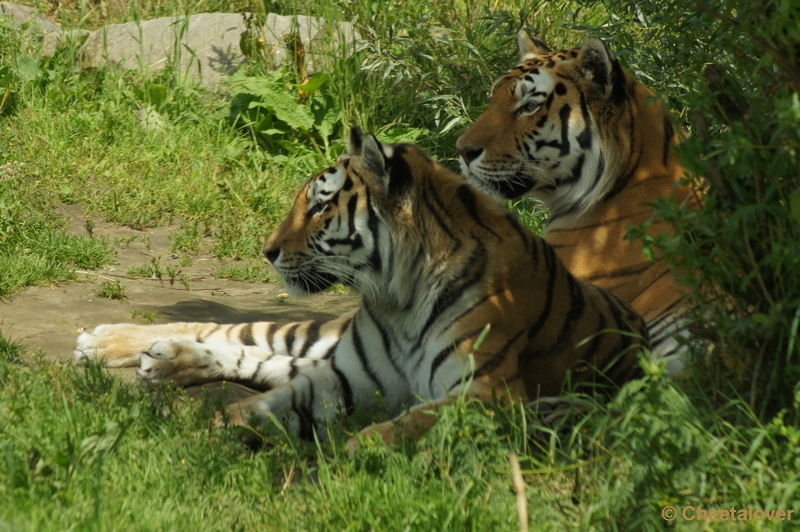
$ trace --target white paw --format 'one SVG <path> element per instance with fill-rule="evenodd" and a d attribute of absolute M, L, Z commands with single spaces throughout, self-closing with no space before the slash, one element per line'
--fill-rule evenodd
<path fill-rule="evenodd" d="M 103 324 L 90 331 L 83 331 L 79 336 L 73 353 L 76 363 L 84 363 L 89 360 L 101 361 L 106 367 L 117 367 L 136 366 L 142 353 L 146 351 L 152 342 L 137 326 L 125 324 Z"/>
<path fill-rule="evenodd" d="M 97 357 L 97 351 L 101 349 L 95 336 L 88 332 L 82 332 L 77 339 L 77 344 L 74 350 L 74 358 L 76 363 L 83 363 L 88 359 Z"/>
<path fill-rule="evenodd" d="M 138 379 L 142 382 L 150 384 L 159 384 L 165 381 L 164 376 L 169 373 L 168 368 L 164 368 L 161 360 L 151 357 L 149 353 L 145 353 L 140 357 L 139 366 L 136 372 Z"/>
<path fill-rule="evenodd" d="M 175 341 L 160 341 L 153 344 L 146 353 L 142 354 L 137 371 L 137 376 L 141 382 L 152 384 L 159 384 L 171 381 L 180 386 L 184 386 L 195 382 L 202 374 L 202 370 L 207 369 L 208 365 L 203 353 L 198 351 L 194 342 L 186 340 L 179 340 Z"/>
<path fill-rule="evenodd" d="M 152 359 L 165 360 L 172 360 L 182 356 L 189 355 L 193 350 L 191 345 L 195 342 L 177 340 L 179 341 L 163 341 L 155 342 L 148 350 L 146 354 Z"/>

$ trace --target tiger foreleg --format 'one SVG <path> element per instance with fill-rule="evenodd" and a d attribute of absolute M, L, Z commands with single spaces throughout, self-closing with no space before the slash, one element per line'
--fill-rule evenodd
<path fill-rule="evenodd" d="M 339 412 L 352 410 L 353 393 L 359 396 L 371 395 L 375 390 L 361 390 L 353 387 L 353 383 L 348 382 L 346 395 L 343 388 L 343 373 L 329 364 L 315 368 L 293 379 L 285 385 L 228 406 L 224 415 L 218 415 L 216 422 L 218 426 L 229 425 L 250 426 L 259 424 L 269 420 L 272 416 L 285 423 L 288 430 L 309 438 L 316 429 L 319 439 L 326 439 L 327 433 L 322 428 L 326 422 L 336 416 Z"/>
<path fill-rule="evenodd" d="M 156 325 L 108 324 L 97 326 L 93 331 L 85 331 L 80 334 L 73 354 L 77 363 L 95 359 L 108 367 L 138 366 L 140 355 L 147 352 L 155 342 L 186 340 L 209 344 L 244 346 L 256 346 L 275 354 L 308 358 L 324 358 L 340 336 L 342 330 L 352 318 L 350 313 L 339 318 L 323 322 L 312 320 L 294 323 L 259 322 L 234 324 L 198 323 L 185 322 Z"/>
<path fill-rule="evenodd" d="M 170 381 L 179 386 L 185 386 L 218 380 L 229 380 L 241 383 L 255 389 L 266 390 L 285 384 L 293 378 L 327 362 L 323 360 L 300 358 L 277 354 L 264 348 L 252 346 L 211 344 L 186 340 L 157 342 L 141 357 L 137 375 L 141 381 L 150 384 L 158 384 Z"/>
<path fill-rule="evenodd" d="M 359 438 L 371 440 L 378 436 L 390 447 L 399 443 L 404 439 L 417 439 L 437 423 L 437 412 L 439 408 L 452 402 L 450 396 L 433 402 L 414 406 L 409 411 L 398 416 L 392 420 L 382 423 L 372 425 L 362 430 L 359 436 L 355 436 L 349 439 L 347 443 L 348 451 L 351 458 L 360 447 Z"/>

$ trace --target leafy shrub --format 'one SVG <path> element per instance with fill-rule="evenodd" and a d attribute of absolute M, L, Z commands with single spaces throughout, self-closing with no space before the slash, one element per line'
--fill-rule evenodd
<path fill-rule="evenodd" d="M 254 77 L 238 74 L 231 78 L 232 89 L 231 120 L 243 126 L 274 159 L 285 160 L 286 153 L 297 156 L 305 151 L 311 152 L 313 146 L 323 147 L 326 153 L 333 135 L 341 135 L 343 115 L 341 105 L 325 88 L 328 78 L 327 74 L 317 73 L 303 83 L 296 84 L 289 81 L 293 75 L 287 66 L 263 75 Z"/>
<path fill-rule="evenodd" d="M 643 81 L 668 94 L 690 136 L 678 149 L 691 176 L 702 178 L 707 186 L 701 209 L 693 213 L 667 200 L 657 203 L 657 213 L 673 223 L 676 232 L 653 243 L 664 251 L 697 302 L 693 320 L 698 333 L 712 341 L 708 377 L 721 400 L 738 393 L 762 416 L 771 416 L 785 407 L 792 412 L 786 419 L 797 420 L 792 398 L 800 380 L 800 342 L 796 341 L 800 317 L 800 163 L 800 33 L 800 5 L 790 0 L 704 2 L 690 3 L 667 1 L 606 3 L 610 18 L 601 31 Z"/>

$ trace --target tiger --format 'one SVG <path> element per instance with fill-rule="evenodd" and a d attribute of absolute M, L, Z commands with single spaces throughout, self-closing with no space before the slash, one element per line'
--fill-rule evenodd
<path fill-rule="evenodd" d="M 685 170 L 673 149 L 682 136 L 673 126 L 671 116 L 654 94 L 627 72 L 602 40 L 592 37 L 580 48 L 554 51 L 522 30 L 518 37 L 521 62 L 494 83 L 489 106 L 456 141 L 461 171 L 467 180 L 501 201 L 529 195 L 549 207 L 550 216 L 543 235 L 575 277 L 608 290 L 630 304 L 648 323 L 653 356 L 666 358 L 668 373 L 678 375 L 685 365 L 686 342 L 676 337 L 685 336 L 687 304 L 684 291 L 667 264 L 649 261 L 642 251 L 642 242 L 626 242 L 628 227 L 650 224 L 646 232 L 654 238 L 671 230 L 664 220 L 649 221 L 655 212 L 651 202 L 674 193 L 677 203 L 697 207 L 698 190 L 684 183 Z"/>
<path fill-rule="evenodd" d="M 79 336 L 76 357 L 102 360 L 108 365 L 129 364 L 138 358 L 137 377 L 144 383 L 174 383 L 182 386 L 229 379 L 263 392 L 229 406 L 216 420 L 218 424 L 245 425 L 274 416 L 302 437 L 328 438 L 323 428 L 333 416 L 371 406 L 379 395 L 393 419 L 363 429 L 364 437 L 383 439 L 389 446 L 424 432 L 436 422 L 436 410 L 461 394 L 487 401 L 499 398 L 513 402 L 558 395 L 566 380 L 573 389 L 605 393 L 641 375 L 640 352 L 648 345 L 645 321 L 626 303 L 603 289 L 575 280 L 550 245 L 527 229 L 509 212 L 411 144 L 384 144 L 354 126 L 349 134 L 347 155 L 306 182 L 285 219 L 267 240 L 262 251 L 284 281 L 287 291 L 296 295 L 317 293 L 338 282 L 360 291 L 363 300 L 357 309 L 335 320 L 280 324 L 267 322 L 230 325 L 185 323 L 158 325 L 102 325 Z M 358 440 L 350 439 L 349 448 L 358 449 Z"/>

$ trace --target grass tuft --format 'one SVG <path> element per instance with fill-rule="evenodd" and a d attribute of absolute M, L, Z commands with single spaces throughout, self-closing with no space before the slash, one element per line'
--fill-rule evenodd
<path fill-rule="evenodd" d="M 107 281 L 103 282 L 100 288 L 94 293 L 99 297 L 114 300 L 126 300 L 127 298 L 125 292 L 123 283 L 117 279 L 113 281 Z"/>

